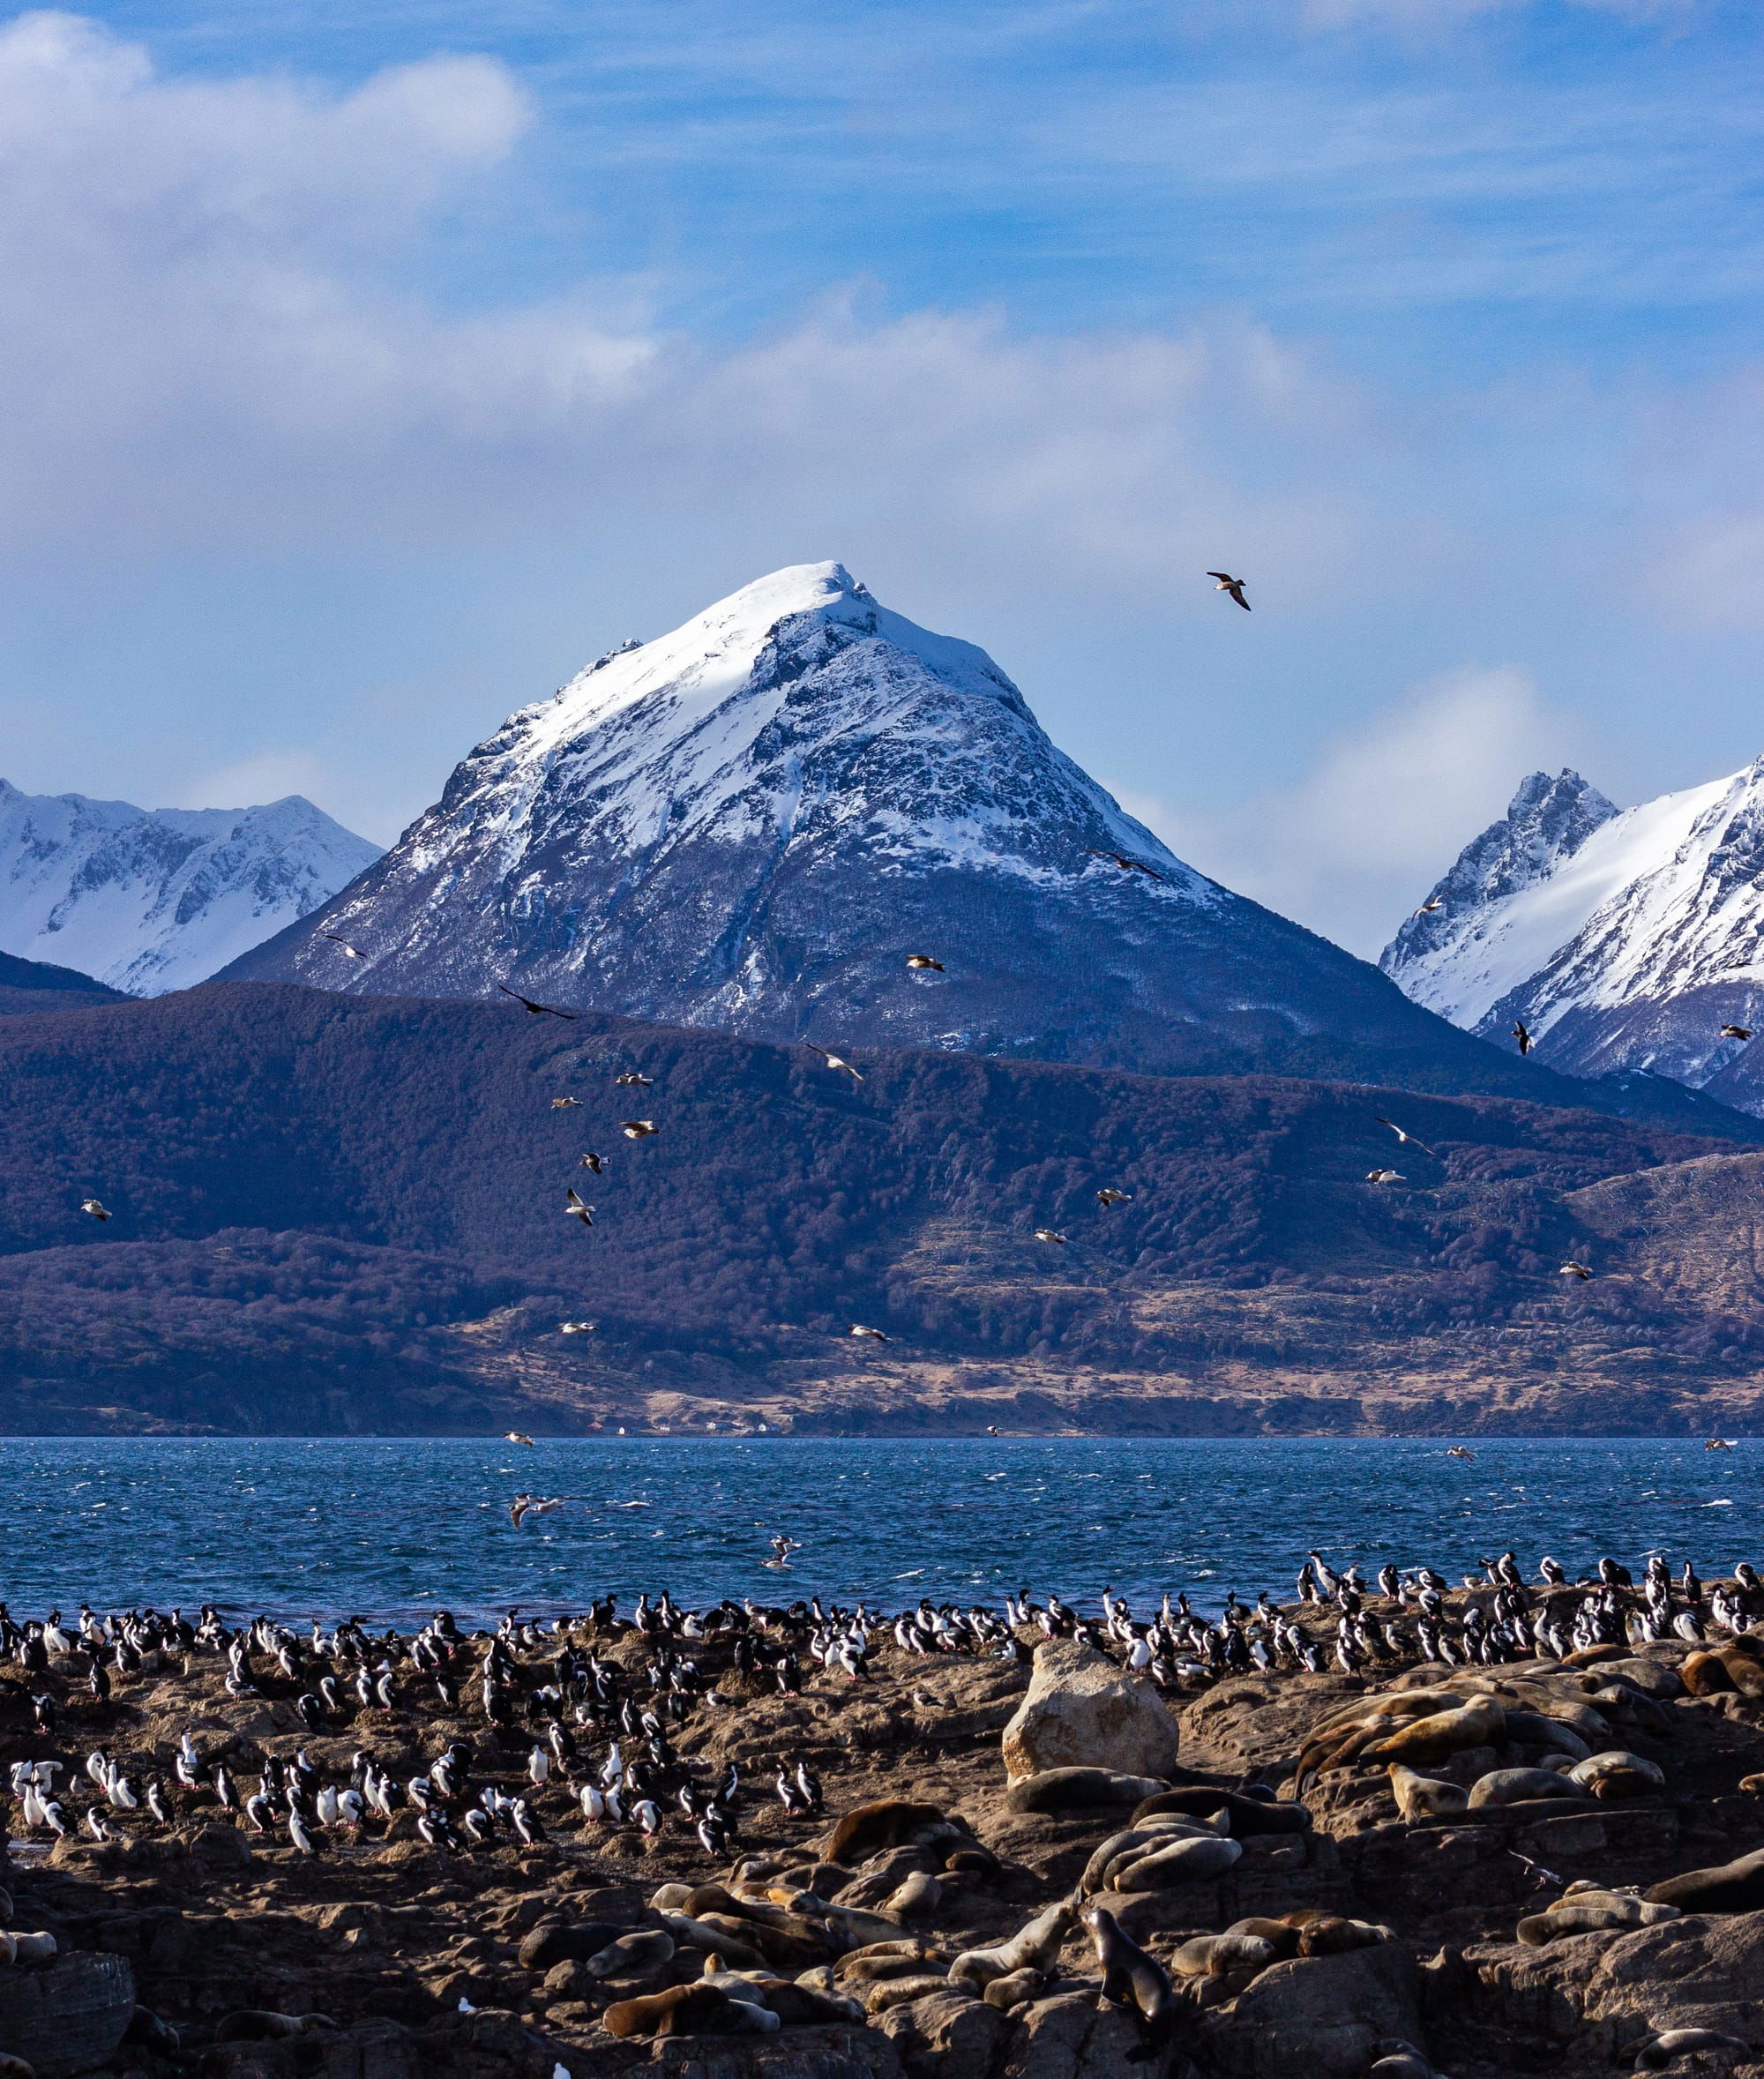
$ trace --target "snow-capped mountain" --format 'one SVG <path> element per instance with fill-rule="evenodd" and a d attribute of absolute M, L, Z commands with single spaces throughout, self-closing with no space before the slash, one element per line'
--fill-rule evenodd
<path fill-rule="evenodd" d="M 836 563 L 786 568 L 748 586 L 661 639 L 610 652 L 547 701 L 520 709 L 455 768 L 442 797 L 382 860 L 323 910 L 234 964 L 229 977 L 300 981 L 330 989 L 485 997 L 503 983 L 541 1001 L 788 1039 L 929 1045 L 1153 1069 L 1273 1066 L 1501 1088 L 1506 1066 L 1412 1005 L 1365 963 L 1203 878 L 1176 857 L 1046 737 L 1016 687 L 983 652 L 890 612 Z M 944 964 L 909 971 L 914 953 Z"/>
<path fill-rule="evenodd" d="M 258 942 L 323 904 L 380 856 L 378 848 L 355 836 L 298 795 L 243 810 L 149 810 L 77 796 L 30 796 L 0 780 L 0 950 L 78 969 L 131 995 L 152 995 L 198 983 Z"/>
<path fill-rule="evenodd" d="M 1576 774 L 1532 774 L 1515 795 L 1506 818 L 1477 837 L 1429 897 L 1443 908 L 1409 918 L 1381 956 L 1380 966 L 1413 998 L 1469 1029 L 1499 1039 L 1521 1019 L 1536 1038 L 1538 1057 L 1571 1074 L 1598 1075 L 1632 1068 L 1671 1076 L 1744 1109 L 1764 1111 L 1764 1055 L 1753 1066 L 1745 1041 L 1721 1036 L 1723 1023 L 1750 1027 L 1764 1019 L 1764 758 L 1733 775 L 1619 812 Z"/>

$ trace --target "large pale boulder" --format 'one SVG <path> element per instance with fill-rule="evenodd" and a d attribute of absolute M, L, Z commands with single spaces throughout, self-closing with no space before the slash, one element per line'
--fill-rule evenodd
<path fill-rule="evenodd" d="M 1014 1782 L 1058 1768 L 1096 1768 L 1143 1777 L 1168 1778 L 1176 1766 L 1179 1738 L 1178 1726 L 1149 1682 L 1127 1673 L 1096 1649 L 1073 1640 L 1053 1640 L 1037 1649 L 1029 1688 L 1003 1733 L 1003 1754 L 1008 1776 Z"/>

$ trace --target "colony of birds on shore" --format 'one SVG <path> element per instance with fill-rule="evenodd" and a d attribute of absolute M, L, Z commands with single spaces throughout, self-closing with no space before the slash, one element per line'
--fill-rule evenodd
<path fill-rule="evenodd" d="M 733 1765 L 707 1783 L 675 1753 L 670 1738 L 695 1709 L 740 1709 L 706 1671 L 703 1655 L 716 1642 L 744 1687 L 794 1696 L 817 1674 L 863 1683 L 879 1643 L 911 1656 L 983 1656 L 1020 1663 L 1036 1636 L 1088 1642 L 1173 1695 L 1245 1673 L 1370 1673 L 1416 1664 L 1472 1668 L 1676 1641 L 1694 1648 L 1764 1627 L 1764 1581 L 1747 1561 L 1708 1588 L 1687 1559 L 1676 1579 L 1662 1554 L 1650 1555 L 1640 1579 L 1610 1556 L 1578 1583 L 1548 1554 L 1529 1584 L 1510 1550 L 1454 1584 L 1432 1565 L 1334 1567 L 1312 1552 L 1284 1604 L 1266 1590 L 1203 1614 L 1183 1590 L 1141 1612 L 1106 1588 L 1093 1616 L 1059 1597 L 1015 1592 L 996 1606 L 924 1601 L 891 1614 L 808 1597 L 782 1607 L 730 1598 L 700 1610 L 644 1591 L 628 1618 L 607 1593 L 578 1618 L 517 1619 L 467 1634 L 445 1610 L 408 1635 L 348 1619 L 301 1631 L 267 1616 L 233 1625 L 211 1604 L 195 1619 L 147 1608 L 102 1616 L 85 1604 L 70 1627 L 58 1609 L 21 1623 L 0 1603 L 0 1657 L 23 1671 L 39 1742 L 52 1746 L 64 1723 L 50 1672 L 107 1706 L 115 1678 L 135 1679 L 152 1656 L 160 1666 L 224 1659 L 228 1697 L 288 1696 L 309 1736 L 360 1735 L 346 1780 L 328 1778 L 300 1746 L 246 1786 L 184 1731 L 167 1774 L 158 1756 L 131 1764 L 101 1745 L 81 1757 L 50 1754 L 13 1765 L 11 1782 L 26 1831 L 108 1839 L 116 1822 L 168 1825 L 192 1803 L 219 1806 L 258 1836 L 279 1828 L 300 1855 L 319 1854 L 323 1841 L 409 1808 L 421 1840 L 450 1852 L 544 1836 L 540 1794 L 567 1797 L 587 1822 L 657 1833 L 666 1822 L 691 1831 L 712 1856 L 739 1838 L 739 1807 L 754 1795 L 774 1798 L 786 1811 L 818 1811 L 820 1787 L 801 1755 L 781 1754 L 768 1781 L 750 1784 Z M 514 1776 L 452 1740 L 402 1782 L 380 1761 L 374 1729 L 470 1715 L 504 1747 L 527 1748 Z M 633 1634 L 648 1650 L 640 1677 L 605 1661 L 594 1642 Z M 782 1537 L 774 1541 L 781 1563 L 798 1547 Z"/>

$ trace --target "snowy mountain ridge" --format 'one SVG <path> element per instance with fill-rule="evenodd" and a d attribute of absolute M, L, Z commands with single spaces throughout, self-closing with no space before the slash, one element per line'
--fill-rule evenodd
<path fill-rule="evenodd" d="M 238 810 L 153 810 L 71 794 L 33 797 L 0 779 L 0 951 L 75 968 L 130 994 L 153 995 L 198 983 L 258 942 L 323 904 L 380 855 L 378 848 L 354 835 L 300 796 Z"/>
<path fill-rule="evenodd" d="M 653 641 L 612 651 L 547 700 L 520 707 L 457 766 L 440 798 L 385 857 L 324 909 L 232 965 L 229 978 L 298 981 L 329 989 L 488 998 L 503 983 L 557 1006 L 723 1028 L 757 1037 L 932 1046 L 1172 1072 L 1203 1065 L 1446 1073 L 1504 1075 L 1499 1063 L 1413 1006 L 1364 962 L 1210 881 L 1183 863 L 1047 738 L 1012 679 L 979 647 L 924 629 L 882 605 L 836 561 L 770 572 Z M 908 971 L 906 956 L 922 953 L 945 964 Z"/>
<path fill-rule="evenodd" d="M 1722 1024 L 1755 1025 L 1764 1012 L 1764 758 L 1738 773 L 1619 811 L 1574 773 L 1530 775 L 1515 796 L 1506 818 L 1476 839 L 1429 896 L 1444 907 L 1406 922 L 1379 963 L 1410 996 L 1468 1029 L 1498 1039 L 1521 1019 L 1536 1039 L 1539 1056 L 1572 1074 L 1599 1074 L 1632 1067 L 1669 1075 L 1750 1111 L 1764 1106 L 1764 1058 L 1752 1070 L 1741 1043 L 1721 1036 Z"/>

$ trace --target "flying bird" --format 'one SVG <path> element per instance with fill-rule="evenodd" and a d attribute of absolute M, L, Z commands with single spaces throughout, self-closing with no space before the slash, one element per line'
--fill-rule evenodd
<path fill-rule="evenodd" d="M 1449 1447 L 1445 1455 L 1450 1457 L 1468 1462 L 1474 1462 L 1476 1454 L 1464 1446 Z"/>
<path fill-rule="evenodd" d="M 1730 1451 L 1735 1447 L 1736 1440 L 1719 1438 L 1712 1438 L 1705 1440 L 1705 1452 Z"/>
<path fill-rule="evenodd" d="M 592 1227 L 594 1208 L 583 1201 L 574 1188 L 571 1186 L 566 1193 L 566 1215 L 578 1218 L 585 1226 Z"/>
<path fill-rule="evenodd" d="M 946 971 L 942 962 L 928 954 L 916 953 L 907 957 L 906 964 L 909 969 L 916 971 L 929 970 L 942 973 Z"/>
<path fill-rule="evenodd" d="M 622 1131 L 629 1139 L 639 1140 L 658 1133 L 661 1129 L 651 1120 L 626 1120 L 619 1123 Z"/>
<path fill-rule="evenodd" d="M 1383 1185 L 1393 1182 L 1408 1180 L 1402 1174 L 1387 1168 L 1375 1168 L 1366 1174 L 1366 1181 L 1374 1185 Z"/>
<path fill-rule="evenodd" d="M 518 1529 L 526 1514 L 550 1513 L 561 1506 L 563 1498 L 542 1498 L 523 1494 L 517 1496 L 510 1507 L 511 1522 Z"/>
<path fill-rule="evenodd" d="M 852 1338 L 871 1339 L 879 1342 L 886 1342 L 889 1339 L 883 1332 L 877 1328 L 858 1324 L 853 1324 L 848 1332 Z"/>
<path fill-rule="evenodd" d="M 1035 1238 L 1039 1241 L 1058 1244 L 1065 1246 L 1067 1238 L 1064 1234 L 1050 1228 L 1038 1228 L 1034 1230 Z"/>
<path fill-rule="evenodd" d="M 1418 1138 L 1381 1115 L 1374 1115 L 1376 1122 L 1385 1126 L 1395 1134 L 1400 1143 L 1416 1147 L 1420 1151 L 1433 1155 L 1437 1153 L 1426 1144 L 1419 1141 Z"/>
<path fill-rule="evenodd" d="M 1570 1276 L 1581 1281 L 1589 1280 L 1594 1275 L 1588 1268 L 1572 1259 L 1566 1261 L 1559 1267 L 1558 1275 Z"/>
<path fill-rule="evenodd" d="M 1529 1053 L 1535 1043 L 1532 1034 L 1521 1020 L 1512 1028 L 1512 1036 L 1515 1039 L 1519 1051 L 1522 1057 Z"/>
<path fill-rule="evenodd" d="M 587 1320 L 574 1320 L 559 1323 L 559 1332 L 564 1335 L 574 1335 L 594 1332 L 597 1327 L 597 1323 Z"/>
<path fill-rule="evenodd" d="M 551 1102 L 551 1109 L 556 1110 L 579 1108 L 582 1101 L 573 1096 L 555 1097 Z"/>
<path fill-rule="evenodd" d="M 351 959 L 359 960 L 365 957 L 362 950 L 337 934 L 324 930 L 319 935 L 339 945 L 346 955 Z"/>
<path fill-rule="evenodd" d="M 505 1440 L 514 1444 L 529 1447 L 534 1447 L 534 1440 L 529 1435 L 517 1431 L 505 1432 Z"/>
<path fill-rule="evenodd" d="M 604 1166 L 604 1158 L 595 1153 L 587 1153 L 581 1157 L 579 1166 L 587 1168 L 595 1174 L 602 1173 Z"/>
<path fill-rule="evenodd" d="M 810 1050 L 822 1056 L 826 1066 L 832 1070 L 842 1071 L 852 1076 L 854 1080 L 863 1081 L 863 1076 L 848 1061 L 831 1051 L 812 1043 L 804 1043 Z"/>
<path fill-rule="evenodd" d="M 497 987 L 500 992 L 520 1003 L 530 1014 L 547 1014 L 574 1022 L 576 1014 L 530 999 L 501 983 L 497 983 Z"/>
<path fill-rule="evenodd" d="M 1434 913 L 1446 907 L 1444 899 L 1436 896 L 1428 898 L 1412 915 L 1416 917 Z"/>
<path fill-rule="evenodd" d="M 101 1222 L 109 1221 L 113 1215 L 94 1197 L 82 1200 L 80 1210 Z"/>
<path fill-rule="evenodd" d="M 1105 1208 L 1110 1208 L 1121 1204 L 1131 1202 L 1132 1195 L 1115 1187 L 1102 1187 L 1096 1192 L 1095 1196 L 1100 1205 Z"/>
<path fill-rule="evenodd" d="M 1745 1041 L 1753 1036 L 1753 1028 L 1738 1024 L 1728 1023 L 1720 1027 L 1720 1036 Z"/>
<path fill-rule="evenodd" d="M 1206 574 L 1218 581 L 1215 585 L 1215 591 L 1227 593 L 1244 610 L 1251 610 L 1244 592 L 1245 580 L 1217 571 L 1208 571 Z"/>
<path fill-rule="evenodd" d="M 651 1087 L 654 1080 L 636 1071 L 628 1071 L 615 1077 L 615 1087 Z"/>
<path fill-rule="evenodd" d="M 1085 848 L 1087 855 L 1109 860 L 1124 871 L 1140 873 L 1162 884 L 1165 877 L 1143 863 L 1107 849 Z"/>

